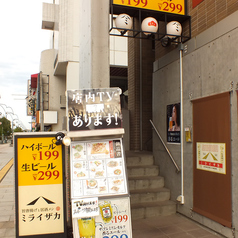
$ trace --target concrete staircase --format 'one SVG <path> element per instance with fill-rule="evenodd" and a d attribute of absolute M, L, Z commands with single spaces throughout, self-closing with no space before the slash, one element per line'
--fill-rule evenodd
<path fill-rule="evenodd" d="M 129 184 L 132 220 L 145 218 L 158 216 L 169 215 L 176 213 L 176 203 L 170 200 L 170 190 L 164 187 L 164 178 L 159 175 L 159 167 L 154 164 L 154 160 L 152 152 L 135 152 L 127 151 L 126 154 L 127 169 Z"/>

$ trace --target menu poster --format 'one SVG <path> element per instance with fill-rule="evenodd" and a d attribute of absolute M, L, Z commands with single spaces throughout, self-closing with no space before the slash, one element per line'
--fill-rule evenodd
<path fill-rule="evenodd" d="M 102 196 L 120 194 L 127 194 L 127 187 L 122 143 L 122 139 L 116 139 L 112 140 L 88 141 L 83 142 L 81 141 L 76 141 L 71 143 L 71 184 L 71 197 L 74 198 L 90 196 Z"/>

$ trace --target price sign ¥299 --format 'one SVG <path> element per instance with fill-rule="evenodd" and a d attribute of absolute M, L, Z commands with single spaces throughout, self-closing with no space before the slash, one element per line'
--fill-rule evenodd
<path fill-rule="evenodd" d="M 185 0 L 172 0 L 174 1 L 168 0 L 113 0 L 113 4 L 126 6 L 131 7 L 135 7 L 150 10 L 158 11 L 176 14 L 185 15 Z"/>

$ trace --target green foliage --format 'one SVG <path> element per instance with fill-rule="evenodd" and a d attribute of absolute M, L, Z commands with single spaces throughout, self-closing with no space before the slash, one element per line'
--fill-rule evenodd
<path fill-rule="evenodd" d="M 22 128 L 18 127 L 17 126 L 14 130 L 14 132 L 23 132 Z"/>
<path fill-rule="evenodd" d="M 1 124 L 0 127 L 0 135 L 4 134 L 4 136 L 10 136 L 11 134 L 11 121 L 8 120 L 8 119 L 4 117 L 0 119 Z"/>

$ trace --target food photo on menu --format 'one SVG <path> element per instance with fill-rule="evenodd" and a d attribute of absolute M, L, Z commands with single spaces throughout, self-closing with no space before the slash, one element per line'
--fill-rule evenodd
<path fill-rule="evenodd" d="M 91 159 L 108 158 L 110 157 L 109 150 L 109 141 L 105 141 L 107 142 L 99 142 L 87 143 L 87 148 L 88 158 Z"/>
<path fill-rule="evenodd" d="M 107 188 L 108 186 L 107 179 L 89 179 L 84 181 L 84 188 L 85 195 L 89 195 L 104 194 L 108 193 L 108 189 Z"/>
<path fill-rule="evenodd" d="M 98 153 L 108 154 L 109 152 L 106 147 L 107 143 L 103 142 L 99 142 L 101 143 L 93 143 L 92 145 L 91 154 L 100 154 Z"/>
<path fill-rule="evenodd" d="M 123 176 L 123 170 L 122 163 L 122 159 L 108 159 L 106 160 L 107 166 L 107 175 L 108 177 L 112 177 Z"/>
<path fill-rule="evenodd" d="M 123 178 L 124 173 L 123 175 L 122 159 L 108 159 L 107 162 L 107 172 L 109 188 L 109 193 L 114 193 L 125 192 L 125 181 Z"/>
<path fill-rule="evenodd" d="M 125 192 L 125 182 L 124 178 L 120 177 L 122 178 L 108 178 L 109 188 L 109 192 L 112 193 L 120 193 Z"/>
<path fill-rule="evenodd" d="M 85 143 L 76 143 L 78 144 L 73 144 L 72 146 L 72 150 L 71 152 L 73 156 L 73 159 L 77 160 L 82 159 L 86 159 L 86 148 Z"/>
<path fill-rule="evenodd" d="M 73 162 L 73 177 L 74 179 L 87 178 L 88 176 L 88 170 L 87 161 L 82 161 L 78 162 Z"/>
<path fill-rule="evenodd" d="M 92 160 L 90 161 L 89 162 L 89 166 L 90 178 L 101 178 L 106 176 L 105 171 L 105 169 L 104 160 Z"/>

